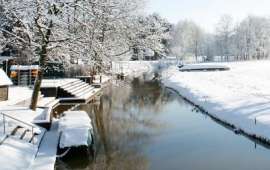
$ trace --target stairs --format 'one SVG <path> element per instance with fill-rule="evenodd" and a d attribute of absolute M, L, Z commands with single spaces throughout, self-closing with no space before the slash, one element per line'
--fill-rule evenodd
<path fill-rule="evenodd" d="M 70 97 L 74 97 L 82 99 L 83 99 L 87 98 L 85 97 L 91 95 L 95 89 L 95 88 L 87 83 L 84 82 L 78 79 L 79 80 L 76 80 L 72 82 L 60 87 L 60 88 L 64 90 L 65 92 L 70 94 Z"/>
<path fill-rule="evenodd" d="M 43 93 L 46 97 L 51 97 L 53 96 L 60 100 L 58 101 L 63 104 L 86 103 L 90 101 L 95 94 L 99 92 L 102 88 L 97 88 L 79 79 L 61 79 L 52 81 L 50 80 L 44 81 L 44 84 L 42 85 Z M 56 91 L 55 95 L 50 95 L 52 90 Z M 44 105 L 47 101 L 41 101 Z M 45 100 L 50 100 L 49 98 Z"/>
<path fill-rule="evenodd" d="M 0 114 L 0 154 L 1 152 L 0 158 L 1 170 L 20 169 L 28 169 L 31 164 L 36 156 L 38 152 L 41 142 L 46 132 L 45 128 L 40 127 L 29 122 L 25 122 L 17 119 L 5 114 Z"/>
<path fill-rule="evenodd" d="M 6 114 L 3 121 L 3 118 L 1 114 L 0 119 L 0 148 L 1 146 L 1 142 L 4 143 L 6 139 L 11 137 L 11 138 L 16 140 L 20 140 L 24 142 L 30 143 L 34 145 L 38 146 L 43 136 L 46 131 L 44 128 L 38 126 L 31 123 L 21 121 L 11 117 L 7 115 Z"/>
<path fill-rule="evenodd" d="M 31 130 L 28 129 L 20 126 L 18 126 L 12 131 L 10 136 L 12 136 L 17 139 L 23 140 L 29 143 L 32 143 L 34 139 L 37 134 L 32 134 Z"/>

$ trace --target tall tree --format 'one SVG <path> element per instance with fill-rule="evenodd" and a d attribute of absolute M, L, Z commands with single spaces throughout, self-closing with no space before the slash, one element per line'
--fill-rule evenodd
<path fill-rule="evenodd" d="M 234 32 L 233 21 L 232 17 L 228 15 L 225 15 L 221 17 L 216 29 L 216 40 L 218 51 L 220 56 L 225 57 L 228 62 L 229 56 L 233 55 L 232 54 L 231 48 L 232 46 L 232 37 Z"/>
<path fill-rule="evenodd" d="M 269 57 L 270 47 L 270 20 L 266 18 L 262 17 L 260 17 L 250 16 L 246 18 L 237 26 L 236 30 L 236 38 L 237 52 L 241 57 L 242 58 L 246 60 L 249 59 L 261 59 Z"/>
<path fill-rule="evenodd" d="M 190 57 L 190 56 L 195 58 L 197 60 L 199 55 L 202 55 L 202 49 L 204 41 L 204 34 L 205 34 L 202 30 L 198 25 L 191 21 L 180 21 L 174 28 L 172 33 L 172 37 L 174 37 L 173 41 L 171 43 L 171 49 L 173 54 L 182 58 Z"/>

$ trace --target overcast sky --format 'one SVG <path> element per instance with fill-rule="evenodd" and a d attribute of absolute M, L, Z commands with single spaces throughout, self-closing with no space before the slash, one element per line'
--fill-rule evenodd
<path fill-rule="evenodd" d="M 189 19 L 194 21 L 207 31 L 209 32 L 213 32 L 218 21 L 221 15 L 228 14 L 232 16 L 236 22 L 242 19 L 246 16 L 250 15 L 265 16 L 270 16 L 270 0 L 149 0 L 147 5 L 147 9 L 150 13 L 155 12 L 160 13 L 163 17 L 167 18 L 171 22 L 175 23 L 182 19 Z"/>

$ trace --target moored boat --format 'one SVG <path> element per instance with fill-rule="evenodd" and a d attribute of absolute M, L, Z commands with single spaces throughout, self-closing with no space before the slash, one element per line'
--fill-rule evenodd
<path fill-rule="evenodd" d="M 78 154 L 82 155 L 83 154 L 88 155 L 91 153 L 93 144 L 93 127 L 91 121 L 91 120 L 86 112 L 82 111 L 66 111 L 68 112 L 64 112 L 62 117 L 60 118 L 59 123 L 59 127 L 60 137 L 59 142 L 58 157 L 63 158 L 72 157 Z"/>

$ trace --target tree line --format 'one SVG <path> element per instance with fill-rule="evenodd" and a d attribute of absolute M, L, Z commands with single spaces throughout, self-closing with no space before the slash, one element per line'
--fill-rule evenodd
<path fill-rule="evenodd" d="M 211 60 L 217 59 L 225 61 L 234 60 L 240 60 L 263 59 L 269 58 L 270 52 L 270 19 L 266 17 L 250 16 L 247 17 L 238 23 L 234 24 L 232 17 L 228 15 L 223 15 L 220 19 L 217 25 L 214 33 L 207 33 L 195 23 L 191 21 L 181 21 L 174 25 L 173 30 L 171 33 L 173 38 L 170 45 L 171 52 L 172 54 L 181 58 L 193 58 L 198 60 L 198 57 L 202 57 L 206 60 L 213 61 Z"/>

